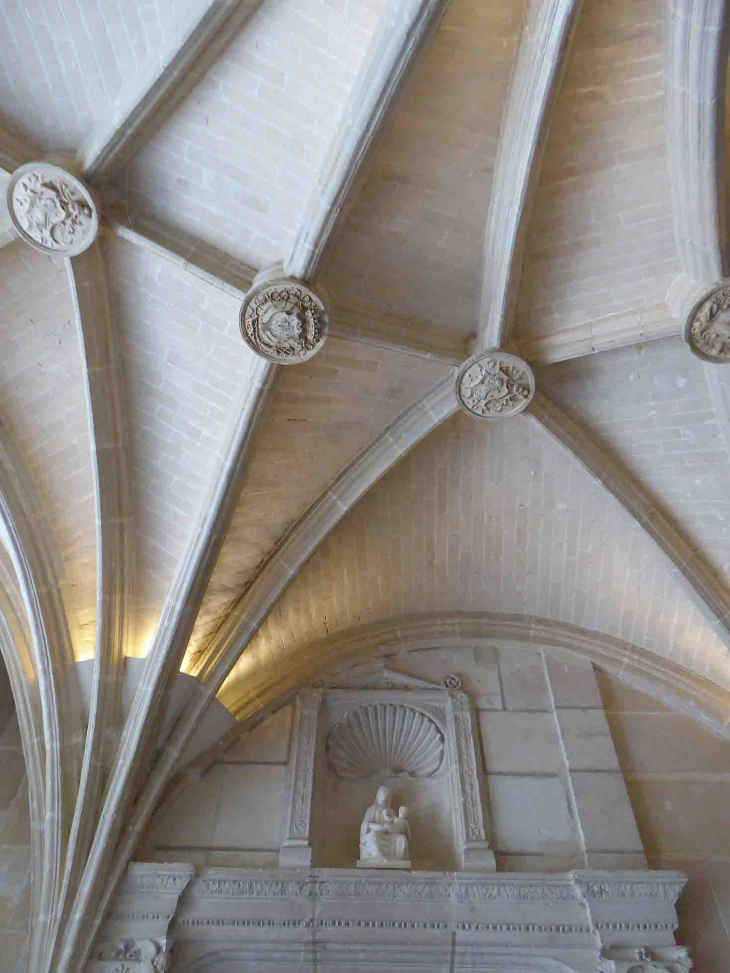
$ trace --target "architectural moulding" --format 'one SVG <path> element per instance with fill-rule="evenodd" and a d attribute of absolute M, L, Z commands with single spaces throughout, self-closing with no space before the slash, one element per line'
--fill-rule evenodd
<path fill-rule="evenodd" d="M 518 51 L 503 117 L 485 233 L 484 259 L 476 352 L 509 345 L 511 320 L 520 277 L 524 242 L 531 212 L 532 197 L 538 180 L 551 115 L 582 0 L 531 0 Z"/>
<path fill-rule="evenodd" d="M 685 326 L 684 336 L 692 352 L 704 361 L 713 364 L 730 363 L 730 280 L 726 279 L 718 283 L 698 301 L 688 316 Z"/>
<path fill-rule="evenodd" d="M 526 362 L 516 356 L 495 350 L 489 350 L 471 358 L 462 365 L 455 379 L 455 392 L 460 408 L 470 416 L 485 419 L 507 418 L 523 411 L 531 402 L 535 393 L 535 380 L 532 370 Z"/>
<path fill-rule="evenodd" d="M 192 23 L 186 23 L 171 39 L 165 51 L 152 57 L 138 70 L 116 100 L 111 119 L 105 118 L 103 126 L 92 134 L 88 144 L 81 152 L 83 169 L 86 177 L 95 182 L 108 182 L 119 172 L 131 156 L 145 144 L 193 88 L 260 5 L 261 0 L 209 0 L 200 19 Z"/>
<path fill-rule="evenodd" d="M 53 534 L 45 519 L 33 482 L 5 429 L 0 426 L 0 518 L 5 546 L 13 567 L 30 629 L 33 676 L 37 680 L 42 722 L 42 744 L 44 752 L 44 810 L 46 822 L 56 823 L 43 829 L 41 867 L 33 866 L 42 881 L 38 894 L 39 910 L 34 916 L 29 939 L 29 963 L 33 969 L 40 969 L 49 948 L 55 917 L 59 916 L 64 893 L 64 871 L 74 803 L 79 783 L 79 747 L 83 738 L 78 689 L 73 663 L 73 650 L 59 582 L 53 569 L 60 559 L 51 547 Z"/>
<path fill-rule="evenodd" d="M 7 186 L 7 206 L 14 227 L 24 241 L 46 255 L 76 256 L 91 246 L 97 235 L 99 222 L 96 204 L 91 194 L 81 181 L 65 170 L 46 162 L 31 162 L 15 170 Z"/>
<path fill-rule="evenodd" d="M 375 658 L 386 658 L 400 653 L 431 648 L 449 650 L 506 643 L 545 649 L 583 658 L 618 679 L 672 708 L 701 722 L 716 734 L 730 739 L 730 692 L 672 662 L 629 642 L 588 629 L 531 615 L 514 615 L 491 612 L 447 612 L 402 616 L 353 628 L 333 638 L 308 644 L 304 649 L 308 662 L 307 671 L 299 670 L 300 679 L 323 672 L 322 686 L 335 685 L 343 679 L 342 670 Z M 240 718 L 224 740 L 195 761 L 198 769 L 207 769 L 220 751 L 229 748 L 262 712 L 269 713 L 283 705 L 291 691 L 291 676 L 282 673 L 280 680 L 247 688 L 246 696 L 228 698 L 228 705 Z"/>
<path fill-rule="evenodd" d="M 308 866 L 312 864 L 312 850 L 310 838 L 310 827 L 318 717 L 322 694 L 315 690 L 304 690 L 297 695 L 294 734 L 296 750 L 291 784 L 286 833 L 280 850 L 279 861 L 281 867 L 294 866 Z"/>
<path fill-rule="evenodd" d="M 534 365 L 542 365 L 563 361 L 661 338 L 678 336 L 683 328 L 677 319 L 683 317 L 662 302 L 634 311 L 607 316 L 552 333 L 521 336 L 518 343 L 520 354 Z"/>
<path fill-rule="evenodd" d="M 167 788 L 188 742 L 211 702 L 215 697 L 243 651 L 285 589 L 314 551 L 350 508 L 401 456 L 456 410 L 452 376 L 447 376 L 389 425 L 372 444 L 357 457 L 291 530 L 271 556 L 229 615 L 211 644 L 204 660 L 195 673 L 202 684 L 199 693 L 179 719 L 145 786 L 138 796 L 124 835 L 110 867 L 96 913 L 97 925 L 101 920 L 104 909 L 153 812 L 175 802 L 179 794 L 178 783 Z M 288 690 L 300 685 L 301 680 L 293 676 Z M 182 607 L 186 602 L 176 596 L 172 603 Z M 166 788 L 166 800 L 160 805 L 160 797 Z M 195 618 L 198 602 L 191 609 Z M 189 634 L 186 628 L 185 643 Z"/>
<path fill-rule="evenodd" d="M 75 841 L 69 851 L 66 895 L 72 897 L 76 892 L 96 829 L 107 767 L 106 752 L 121 734 L 124 648 L 130 635 L 134 569 L 133 537 L 134 533 L 127 418 L 125 412 L 121 361 L 109 307 L 103 258 L 97 243 L 66 263 L 83 360 L 91 441 L 91 456 L 95 495 L 97 567 L 96 642 L 83 764 L 74 820 Z"/>
<path fill-rule="evenodd" d="M 145 669 L 129 715 L 109 778 L 104 804 L 84 874 L 65 933 L 64 948 L 58 963 L 58 973 L 71 973 L 83 965 L 100 924 L 111 893 L 132 854 L 136 840 L 134 829 L 128 827 L 121 841 L 122 851 L 115 854 L 117 841 L 130 806 L 140 765 L 145 756 L 159 706 L 171 678 L 179 670 L 200 605 L 240 490 L 249 446 L 271 384 L 275 366 L 263 361 L 257 361 L 217 473 L 212 480 L 210 493 L 202 505 L 202 522 L 192 531 L 188 550 L 181 560 L 145 662 Z M 123 863 L 115 870 L 112 859 Z"/>
<path fill-rule="evenodd" d="M 321 169 L 298 228 L 292 249 L 285 263 L 286 275 L 305 280 L 316 279 L 325 252 L 354 198 L 363 166 L 404 82 L 423 48 L 435 31 L 445 11 L 448 0 L 388 0 L 365 58 L 365 62 L 355 82 L 333 143 Z"/>
<path fill-rule="evenodd" d="M 257 271 L 199 240 L 162 225 L 157 221 L 132 212 L 127 206 L 113 205 L 105 206 L 103 224 L 106 231 L 170 262 L 242 302 L 253 283 Z M 461 365 L 467 353 L 465 337 L 445 328 L 436 328 L 419 321 L 400 318 L 365 308 L 355 309 L 335 304 L 329 324 L 329 334 L 340 339 L 373 345 L 404 354 L 411 354 L 453 365 Z"/>
<path fill-rule="evenodd" d="M 725 251 L 725 196 L 723 158 L 723 135 L 726 68 L 729 38 L 726 6 L 723 0 L 695 0 L 690 4 L 677 0 L 672 0 L 667 11 L 667 132 L 668 160 L 677 243 L 682 271 L 701 285 L 708 286 L 726 274 Z"/>
<path fill-rule="evenodd" d="M 624 507 L 646 531 L 673 563 L 686 583 L 688 592 L 703 613 L 726 642 L 730 633 L 730 599 L 725 586 L 715 575 L 700 553 L 678 531 L 659 507 L 641 489 L 630 474 L 624 470 L 596 444 L 595 436 L 591 437 L 573 420 L 542 393 L 537 393 L 529 413 L 590 472 Z"/>
<path fill-rule="evenodd" d="M 257 276 L 243 303 L 240 314 L 240 328 L 243 339 L 255 354 L 275 364 L 297 364 L 308 360 L 321 350 L 327 338 L 328 318 L 324 302 L 320 295 L 299 280 L 273 275 L 267 270 Z"/>
<path fill-rule="evenodd" d="M 626 970 L 623 959 L 649 957 L 662 973 L 683 973 L 688 967 L 686 949 L 675 946 L 676 902 L 687 879 L 682 873 L 657 871 L 597 872 L 578 871 L 547 875 L 424 872 L 365 874 L 354 869 L 306 869 L 297 873 L 275 869 L 204 868 L 182 892 L 168 896 L 175 913 L 174 968 L 182 973 L 207 973 L 226 963 L 247 970 L 275 964 L 278 969 L 338 969 L 352 962 L 355 948 L 360 962 L 391 967 L 415 965 L 428 972 L 444 969 L 531 970 L 558 973 L 599 969 Z M 153 928 L 144 918 L 126 917 L 125 879 L 94 951 L 94 956 L 115 949 L 137 954 L 150 953 L 165 933 L 151 931 L 166 928 L 164 913 Z M 152 881 L 154 865 L 131 866 L 146 871 Z M 85 973 L 96 973 L 92 962 Z M 157 866 L 161 874 L 172 866 Z"/>

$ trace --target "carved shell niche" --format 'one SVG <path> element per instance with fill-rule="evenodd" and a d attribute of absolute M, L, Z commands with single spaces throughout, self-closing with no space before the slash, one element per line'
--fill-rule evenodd
<path fill-rule="evenodd" d="M 395 776 L 430 777 L 438 771 L 443 761 L 444 749 L 444 736 L 434 721 L 418 710 L 406 705 L 391 703 L 372 703 L 351 711 L 330 730 L 327 741 L 327 752 L 330 763 L 339 777 L 349 779 L 358 779 L 385 773 Z"/>

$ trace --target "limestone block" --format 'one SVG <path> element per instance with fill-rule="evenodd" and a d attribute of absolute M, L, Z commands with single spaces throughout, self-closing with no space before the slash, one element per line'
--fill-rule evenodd
<path fill-rule="evenodd" d="M 602 701 L 594 670 L 590 662 L 574 657 L 568 662 L 546 653 L 545 660 L 554 700 L 556 707 L 570 707 L 602 708 Z"/>
<path fill-rule="evenodd" d="M 587 849 L 591 851 L 610 852 L 642 852 L 643 847 L 622 775 L 609 773 L 573 772 L 571 776 L 578 811 Z"/>
<path fill-rule="evenodd" d="M 525 772 L 558 773 L 565 769 L 554 714 L 511 712 L 479 712 L 479 721 L 482 734 L 486 772 L 491 773 L 499 772 L 516 773 Z"/>
<path fill-rule="evenodd" d="M 573 856 L 578 848 L 578 840 L 571 814 L 564 784 L 559 777 L 522 777 L 488 775 L 488 781 L 492 812 L 494 845 L 497 852 L 508 853 L 528 853 L 559 857 Z"/>
<path fill-rule="evenodd" d="M 292 720 L 292 706 L 286 706 L 266 719 L 262 724 L 243 737 L 239 743 L 225 754 L 224 763 L 287 763 L 289 754 Z"/>
<path fill-rule="evenodd" d="M 619 770 L 619 765 L 609 726 L 603 710 L 565 710 L 557 709 L 557 716 L 570 768 L 574 770 Z"/>
<path fill-rule="evenodd" d="M 514 710 L 541 710 L 548 711 L 553 708 L 547 685 L 542 657 L 539 652 L 531 650 L 518 651 L 510 650 L 499 650 L 500 666 L 506 708 Z"/>

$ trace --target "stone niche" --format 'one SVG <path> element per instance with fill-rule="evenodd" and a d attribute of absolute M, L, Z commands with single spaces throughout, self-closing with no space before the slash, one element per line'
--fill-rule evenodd
<path fill-rule="evenodd" d="M 406 804 L 412 833 L 411 857 L 414 868 L 450 871 L 470 869 L 495 870 L 495 858 L 488 845 L 484 781 L 475 743 L 475 723 L 468 697 L 459 690 L 456 676 L 449 686 L 441 686 L 385 669 L 375 669 L 321 692 L 311 690 L 300 696 L 290 815 L 290 831 L 281 850 L 280 864 L 313 864 L 324 867 L 353 867 L 357 859 L 360 823 L 381 784 L 392 790 L 394 811 Z M 311 802 L 311 827 L 304 846 L 302 795 L 308 795 Z"/>
<path fill-rule="evenodd" d="M 481 648 L 456 651 L 436 648 L 396 658 L 392 670 L 375 662 L 300 691 L 293 705 L 273 715 L 221 759 L 218 779 L 202 780 L 180 814 L 160 827 L 167 847 L 157 847 L 158 864 L 132 866 L 104 925 L 89 973 L 161 973 L 239 973 L 263 969 L 275 973 L 351 969 L 356 973 L 375 973 L 403 967 L 431 973 L 483 970 L 556 973 L 688 973 L 692 964 L 684 947 L 675 945 L 676 903 L 687 879 L 681 872 L 648 870 L 592 666 L 571 656 L 547 658 L 533 648 L 506 651 Z M 357 869 L 360 824 L 381 783 L 393 788 L 393 806 L 409 805 L 412 870 Z M 203 826 L 217 806 L 223 816 L 206 831 Z M 189 859 L 187 867 L 163 863 Z"/>

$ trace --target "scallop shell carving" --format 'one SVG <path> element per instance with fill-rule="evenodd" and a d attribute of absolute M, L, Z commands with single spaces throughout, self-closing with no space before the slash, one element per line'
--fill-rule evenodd
<path fill-rule="evenodd" d="M 413 707 L 393 703 L 372 703 L 353 710 L 332 728 L 327 738 L 327 750 L 330 763 L 339 777 L 349 779 L 358 779 L 385 773 L 395 776 L 429 777 L 438 771 L 443 761 L 444 747 L 443 735 L 434 721 Z"/>

